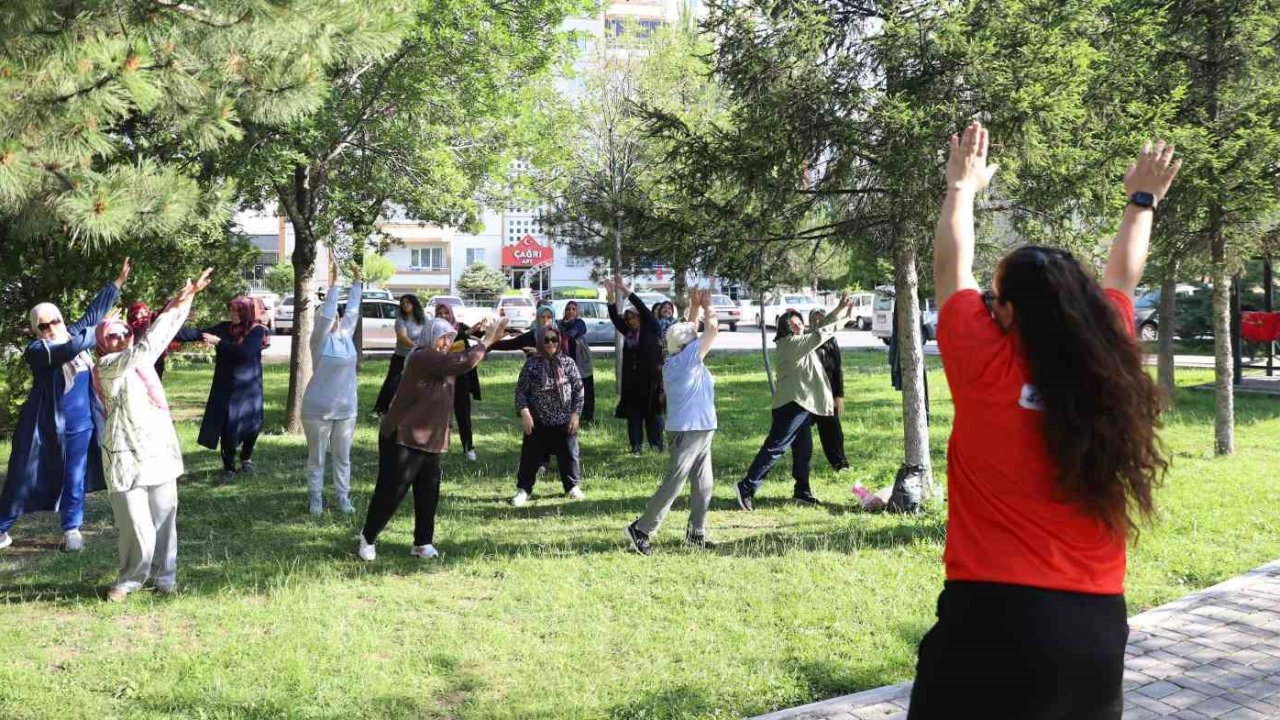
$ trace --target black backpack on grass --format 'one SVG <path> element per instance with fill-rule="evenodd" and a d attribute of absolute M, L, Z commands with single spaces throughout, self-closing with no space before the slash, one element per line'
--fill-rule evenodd
<path fill-rule="evenodd" d="M 901 513 L 918 513 L 922 502 L 923 484 L 925 480 L 925 468 L 921 465 L 903 464 L 896 475 L 891 494 L 886 506 L 886 511 Z"/>

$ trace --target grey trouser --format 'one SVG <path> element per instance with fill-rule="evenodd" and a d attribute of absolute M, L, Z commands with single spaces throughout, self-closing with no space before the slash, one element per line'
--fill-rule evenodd
<path fill-rule="evenodd" d="M 177 484 L 175 479 L 160 485 L 135 487 L 124 493 L 111 492 L 109 496 L 119 537 L 120 570 L 115 587 L 131 592 L 139 589 L 150 579 L 157 587 L 168 588 L 176 583 L 177 541 L 176 521 L 177 501 Z"/>
<path fill-rule="evenodd" d="M 350 455 L 357 418 L 330 420 L 302 420 L 308 445 L 307 476 L 309 497 L 315 499 L 321 498 L 325 473 L 326 453 L 332 457 L 334 484 L 338 498 L 348 498 L 351 468 Z"/>
<path fill-rule="evenodd" d="M 668 443 L 670 458 L 667 472 L 659 488 L 647 504 L 645 512 L 636 522 L 637 529 L 651 536 L 660 526 L 683 487 L 687 479 L 691 479 L 689 528 L 698 533 L 705 532 L 705 519 L 712 496 L 713 480 L 711 449 L 714 430 L 676 432 L 670 433 Z"/>

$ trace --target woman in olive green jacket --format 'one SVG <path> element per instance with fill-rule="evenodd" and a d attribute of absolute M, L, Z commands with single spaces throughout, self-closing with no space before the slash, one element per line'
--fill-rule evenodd
<path fill-rule="evenodd" d="M 783 314 L 778 321 L 776 342 L 777 383 L 772 402 L 772 424 L 768 435 L 743 479 L 736 486 L 739 505 L 744 510 L 753 510 L 752 498 L 757 493 L 773 464 L 791 447 L 792 453 L 793 499 L 810 504 L 819 503 L 810 490 L 809 475 L 812 448 L 810 426 L 813 416 L 835 415 L 835 401 L 816 350 L 833 336 L 846 320 L 851 306 L 847 294 L 842 296 L 838 305 L 823 321 L 806 332 L 801 314 L 793 310 Z"/>

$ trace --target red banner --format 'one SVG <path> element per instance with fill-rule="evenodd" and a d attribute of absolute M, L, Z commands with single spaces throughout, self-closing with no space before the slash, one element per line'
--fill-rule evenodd
<path fill-rule="evenodd" d="M 502 263 L 504 267 L 529 267 L 553 261 L 553 248 L 547 245 L 540 244 L 532 235 L 525 235 L 513 245 L 507 246 L 502 249 Z"/>

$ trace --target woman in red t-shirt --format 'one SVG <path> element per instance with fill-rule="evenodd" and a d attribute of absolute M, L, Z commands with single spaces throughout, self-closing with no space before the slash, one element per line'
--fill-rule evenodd
<path fill-rule="evenodd" d="M 981 294 L 972 272 L 974 252 L 973 203 L 998 168 L 987 164 L 987 131 L 974 122 L 959 139 L 953 136 L 947 171 L 948 189 L 935 235 L 934 270 L 939 304 L 939 345 L 956 412 L 948 453 L 948 536 L 944 557 L 947 579 L 938 601 L 938 622 L 922 640 L 909 719 L 949 718 L 1091 720 L 1121 717 L 1124 652 L 1128 632 L 1123 591 L 1127 536 L 1154 513 L 1153 494 L 1167 467 L 1156 432 L 1160 409 L 1159 391 L 1143 368 L 1140 350 L 1133 338 L 1133 293 L 1145 265 L 1154 210 L 1181 166 L 1165 143 L 1147 144 L 1123 180 L 1128 203 L 1101 284 L 1068 252 L 1048 247 L 1024 246 L 1003 257 L 993 277 L 993 293 Z"/>

